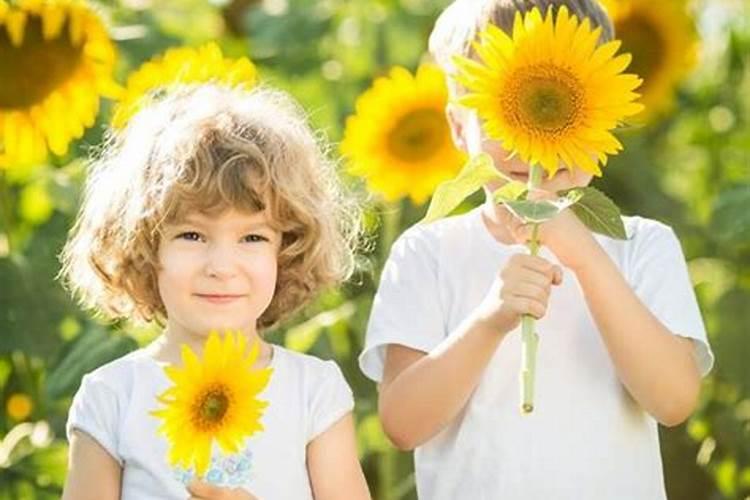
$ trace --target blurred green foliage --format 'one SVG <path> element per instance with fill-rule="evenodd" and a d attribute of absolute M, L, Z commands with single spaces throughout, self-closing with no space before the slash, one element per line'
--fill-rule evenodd
<path fill-rule="evenodd" d="M 682 242 L 717 359 L 715 369 L 705 381 L 700 408 L 685 425 L 661 432 L 669 498 L 673 500 L 708 500 L 750 498 L 750 343 L 750 326 L 750 5 L 734 0 L 698 0 L 695 6 L 704 40 L 701 64 L 680 89 L 675 113 L 654 125 L 624 132 L 625 152 L 611 161 L 606 176 L 594 184 L 616 200 L 624 212 L 659 219 L 673 226 Z M 60 267 L 56 258 L 74 217 L 89 151 L 100 142 L 110 106 L 106 102 L 99 121 L 67 156 L 30 170 L 0 172 L 0 404 L 0 499 L 59 499 L 67 465 L 64 426 L 68 406 L 82 374 L 151 340 L 156 330 L 124 324 L 104 325 L 78 309 L 54 279 Z M 341 138 L 344 121 L 359 93 L 395 63 L 415 70 L 425 51 L 427 34 L 445 1 L 423 0 L 102 0 L 96 5 L 105 13 L 121 54 L 118 70 L 119 81 L 142 62 L 169 46 L 217 40 L 228 56 L 250 55 L 267 83 L 290 91 L 310 110 L 312 122 L 335 141 Z M 375 498 L 386 500 L 415 498 L 411 456 L 392 449 L 377 422 L 377 388 L 360 373 L 356 364 L 378 275 L 394 237 L 423 216 L 425 209 L 404 201 L 395 205 L 373 204 L 368 219 L 374 246 L 365 254 L 362 270 L 349 285 L 325 295 L 302 317 L 271 335 L 271 340 L 339 362 L 357 397 L 357 435 L 363 465 Z M 30 414 L 19 422 L 6 411 L 6 401 L 17 392 L 28 395 L 34 403 Z"/>

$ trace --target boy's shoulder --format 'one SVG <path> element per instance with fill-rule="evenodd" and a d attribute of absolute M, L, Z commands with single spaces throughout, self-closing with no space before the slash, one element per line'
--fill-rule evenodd
<path fill-rule="evenodd" d="M 640 242 L 652 238 L 671 234 L 673 231 L 670 226 L 658 220 L 640 216 L 635 215 L 631 216 L 622 216 L 623 221 L 628 239 L 627 241 Z"/>
<path fill-rule="evenodd" d="M 620 252 L 631 264 L 661 252 L 672 253 L 682 248 L 680 242 L 671 226 L 658 220 L 640 216 L 623 216 L 622 218 L 627 237 L 625 240 L 609 240 L 608 246 L 615 251 Z"/>
<path fill-rule="evenodd" d="M 427 248 L 435 248 L 440 246 L 441 242 L 449 238 L 465 238 L 482 227 L 477 223 L 480 221 L 480 206 L 468 212 L 443 218 L 429 223 L 418 223 L 413 225 L 404 231 L 397 239 L 395 245 L 406 245 Z"/>

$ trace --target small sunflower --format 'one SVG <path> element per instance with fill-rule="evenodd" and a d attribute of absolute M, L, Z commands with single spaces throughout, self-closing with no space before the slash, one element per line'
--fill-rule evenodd
<path fill-rule="evenodd" d="M 512 38 L 492 24 L 482 32 L 475 48 L 480 61 L 461 57 L 455 58 L 458 71 L 456 78 L 469 92 L 458 102 L 476 109 L 483 121 L 488 135 L 502 141 L 504 148 L 517 154 L 527 163 L 540 165 L 552 175 L 561 167 L 580 168 L 594 175 L 602 175 L 598 163 L 606 164 L 607 157 L 620 151 L 623 147 L 611 132 L 627 117 L 637 114 L 644 107 L 634 102 L 639 97 L 634 91 L 642 81 L 635 75 L 622 73 L 632 58 L 627 54 L 614 56 L 621 44 L 617 40 L 597 46 L 602 29 L 592 29 L 588 18 L 581 22 L 563 6 L 559 8 L 555 21 L 550 8 L 544 18 L 536 7 L 525 16 L 515 15 Z"/>
<path fill-rule="evenodd" d="M 225 58 L 220 49 L 214 42 L 197 48 L 189 47 L 180 47 L 168 49 L 164 54 L 156 56 L 142 65 L 128 77 L 124 94 L 114 112 L 112 124 L 115 128 L 123 128 L 128 121 L 142 106 L 144 100 L 152 94 L 176 84 L 202 83 L 212 81 L 234 86 L 240 85 L 249 87 L 255 84 L 257 76 L 256 68 L 250 60 L 244 57 L 237 59 Z"/>
<path fill-rule="evenodd" d="M 421 65 L 414 76 L 404 68 L 396 67 L 391 70 L 389 76 L 378 78 L 370 88 L 357 99 L 356 113 L 347 119 L 341 150 L 350 160 L 350 173 L 366 177 L 369 189 L 382 194 L 389 202 L 408 195 L 417 204 L 423 203 L 440 183 L 457 175 L 466 157 L 454 147 L 445 113 L 448 93 L 443 73 L 435 65 Z"/>
<path fill-rule="evenodd" d="M 617 36 L 622 40 L 622 48 L 633 55 L 631 70 L 641 76 L 644 81 L 640 90 L 645 111 L 638 116 L 639 120 L 647 121 L 673 108 L 675 89 L 695 65 L 699 46 L 693 18 L 689 14 L 684 0 L 666 0 L 659 2 L 651 2 L 647 0 L 605 0 L 605 4 L 612 18 Z"/>
<path fill-rule="evenodd" d="M 13 393 L 8 399 L 6 403 L 6 411 L 9 416 L 16 421 L 23 421 L 30 415 L 33 409 L 33 402 L 29 395 L 22 393 Z"/>
<path fill-rule="evenodd" d="M 100 96 L 116 97 L 120 89 L 112 78 L 117 53 L 99 16 L 83 3 L 75 0 L 21 0 L 11 4 L 0 0 L 0 168 L 38 163 L 45 159 L 49 150 L 59 156 L 66 153 L 71 141 L 81 137 L 85 129 L 93 125 L 98 112 Z"/>
<path fill-rule="evenodd" d="M 158 432 L 165 435 L 171 444 L 169 458 L 170 464 L 185 467 L 195 466 L 197 474 L 202 475 L 209 465 L 214 440 L 226 453 L 236 453 L 246 438 L 263 429 L 260 419 L 268 403 L 256 398 L 267 386 L 272 372 L 271 368 L 253 369 L 259 351 L 257 342 L 246 355 L 246 338 L 240 333 L 228 332 L 222 341 L 216 331 L 211 333 L 206 343 L 202 362 L 186 345 L 182 349 L 183 368 L 167 366 L 164 371 L 174 384 L 157 397 L 166 407 L 150 413 L 163 420 Z"/>

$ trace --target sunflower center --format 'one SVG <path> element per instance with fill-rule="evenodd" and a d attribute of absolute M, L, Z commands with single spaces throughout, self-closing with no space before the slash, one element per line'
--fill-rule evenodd
<path fill-rule="evenodd" d="M 221 386 L 215 386 L 205 391 L 203 395 L 197 399 L 197 403 L 194 408 L 194 415 L 197 426 L 203 429 L 209 429 L 215 427 L 221 423 L 228 410 L 230 401 L 225 387 Z"/>
<path fill-rule="evenodd" d="M 618 36 L 622 41 L 624 50 L 632 54 L 632 61 L 627 72 L 637 74 L 645 80 L 638 92 L 643 92 L 653 75 L 658 72 L 664 61 L 665 41 L 658 27 L 654 25 L 653 21 L 642 15 L 634 14 L 618 22 L 615 28 Z"/>
<path fill-rule="evenodd" d="M 521 69 L 509 79 L 509 89 L 500 97 L 502 108 L 508 120 L 530 133 L 537 135 L 554 136 L 565 132 L 579 122 L 583 105 L 583 92 L 579 80 L 567 70 L 553 65 L 541 65 Z"/>
<path fill-rule="evenodd" d="M 83 45 L 74 46 L 66 36 L 69 31 L 69 21 L 65 21 L 57 38 L 45 40 L 42 34 L 42 19 L 38 16 L 33 15 L 28 18 L 24 32 L 23 43 L 17 47 L 12 44 L 4 25 L 0 22 L 0 109 L 24 109 L 42 101 L 52 92 L 74 74 L 83 55 Z"/>
<path fill-rule="evenodd" d="M 405 161 L 412 162 L 424 160 L 435 154 L 443 144 L 449 133 L 444 115 L 440 111 L 433 109 L 420 109 L 407 114 L 399 120 L 388 136 L 388 147 L 393 155 Z"/>

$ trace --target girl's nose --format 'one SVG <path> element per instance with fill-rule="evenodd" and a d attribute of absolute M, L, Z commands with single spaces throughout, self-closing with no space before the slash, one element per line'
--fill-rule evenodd
<path fill-rule="evenodd" d="M 209 246 L 206 257 L 205 266 L 205 273 L 210 276 L 220 278 L 225 278 L 233 276 L 237 270 L 234 264 L 234 255 L 232 250 L 225 245 L 220 245 L 214 244 Z"/>

